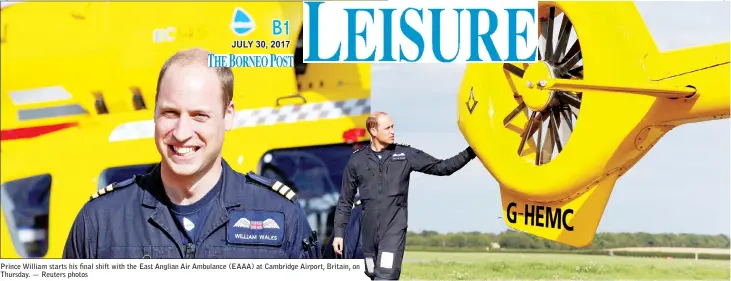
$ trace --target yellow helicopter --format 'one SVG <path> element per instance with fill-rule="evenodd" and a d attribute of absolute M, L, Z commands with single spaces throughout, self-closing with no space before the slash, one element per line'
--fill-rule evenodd
<path fill-rule="evenodd" d="M 294 54 L 296 63 L 292 67 L 270 68 L 234 68 L 236 115 L 235 129 L 227 133 L 222 156 L 239 172 L 254 171 L 287 184 L 296 191 L 322 241 L 329 235 L 343 167 L 354 149 L 366 142 L 364 123 L 370 111 L 370 66 L 366 64 L 301 64 L 302 4 L 297 2 L 211 3 L 135 3 L 113 2 L 69 3 L 22 3 L 0 9 L 2 32 L 2 150 L 0 154 L 0 208 L 0 258 L 60 258 L 74 217 L 92 193 L 108 184 L 146 171 L 159 160 L 152 136 L 153 129 L 152 116 L 157 75 L 164 61 L 178 50 L 199 46 L 215 53 L 265 53 Z M 290 45 L 282 49 L 232 49 L 234 40 L 277 40 Z M 274 20 L 280 21 L 281 35 L 273 35 Z"/>
<path fill-rule="evenodd" d="M 660 53 L 633 2 L 539 2 L 539 41 L 538 62 L 526 64 L 468 64 L 458 96 L 458 125 L 465 139 L 474 148 L 481 162 L 500 184 L 504 220 L 509 227 L 547 239 L 576 247 L 585 247 L 591 244 L 615 182 L 643 157 L 668 131 L 680 125 L 729 117 L 729 42 Z"/>

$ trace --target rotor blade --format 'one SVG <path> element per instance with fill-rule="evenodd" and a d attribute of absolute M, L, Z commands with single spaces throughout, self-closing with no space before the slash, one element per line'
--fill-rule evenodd
<path fill-rule="evenodd" d="M 561 116 L 559 110 L 554 108 L 550 108 L 548 113 L 549 119 L 549 123 L 547 127 L 546 137 L 543 145 L 543 149 L 541 163 L 544 164 L 549 162 L 553 159 L 554 146 L 558 147 L 558 152 L 560 153 L 563 147 L 561 141 L 561 135 L 559 131 L 561 128 Z M 568 134 L 564 137 L 568 140 Z"/>
<path fill-rule="evenodd" d="M 550 119 L 550 126 L 553 137 L 559 153 L 562 151 L 562 146 L 558 131 L 559 127 L 555 117 L 558 117 L 559 123 L 560 121 L 560 116 L 552 109 L 549 110 L 553 113 L 553 115 Z"/>
<path fill-rule="evenodd" d="M 559 64 L 568 69 L 571 69 L 581 58 L 581 52 L 580 43 L 577 39 L 569 50 L 568 50 L 563 58 Z M 567 62 L 570 61 L 574 61 L 575 58 L 575 62 L 569 65 Z M 577 60 L 575 57 L 578 56 Z"/>
<path fill-rule="evenodd" d="M 547 19 L 543 18 L 541 19 L 540 20 L 540 32 L 538 48 L 539 48 L 539 61 L 541 57 L 541 55 L 544 60 L 547 60 L 549 57 L 545 54 L 547 54 L 546 44 L 548 36 L 547 37 L 548 32 L 548 28 L 549 24 Z M 541 41 L 541 37 L 542 35 L 543 39 Z"/>
<path fill-rule="evenodd" d="M 558 43 L 554 54 L 551 60 L 554 62 L 558 62 L 566 49 L 571 32 L 572 28 L 572 24 L 564 12 L 561 29 L 559 33 Z"/>
<path fill-rule="evenodd" d="M 575 67 L 578 62 L 582 60 L 582 54 L 580 50 L 579 52 L 575 54 L 571 57 L 566 60 L 567 57 L 564 57 L 565 62 L 559 65 L 560 69 L 567 73 L 573 68 Z"/>
<path fill-rule="evenodd" d="M 517 76 L 521 78 L 523 78 L 524 72 L 524 70 L 510 63 L 504 63 L 503 66 L 504 69 Z"/>
<path fill-rule="evenodd" d="M 579 52 L 563 64 L 559 66 L 561 70 L 565 73 L 567 73 L 571 74 L 571 69 L 582 59 L 582 55 L 581 52 Z M 583 71 L 583 66 L 582 69 Z"/>
<path fill-rule="evenodd" d="M 518 149 L 518 155 L 522 157 L 522 152 L 527 141 L 531 136 L 532 138 L 532 134 L 531 132 L 534 124 L 534 120 L 536 120 L 536 115 L 537 117 L 538 112 L 533 112 L 530 117 L 528 124 L 524 129 L 522 136 L 521 142 Z"/>
<path fill-rule="evenodd" d="M 576 77 L 583 78 L 583 65 L 568 71 L 569 74 Z"/>
<path fill-rule="evenodd" d="M 543 34 L 546 39 L 546 47 L 545 54 L 546 60 L 548 60 L 552 57 L 553 53 L 553 35 L 555 16 L 555 7 L 550 7 L 550 12 L 548 20 L 548 27 L 547 34 Z"/>
<path fill-rule="evenodd" d="M 565 109 L 561 107 L 556 107 L 558 108 L 554 108 L 554 115 L 558 116 L 556 120 L 558 128 L 559 138 L 563 146 L 564 149 L 573 131 L 572 124 L 570 124 L 569 120 L 564 120 L 561 117 Z"/>
<path fill-rule="evenodd" d="M 552 123 L 549 122 L 547 128 L 546 136 L 544 140 L 542 149 L 541 154 L 541 158 L 540 163 L 543 164 L 549 163 L 552 157 L 554 145 L 554 139 L 551 133 L 553 131 L 552 128 Z M 549 117 L 550 120 L 553 117 Z"/>
<path fill-rule="evenodd" d="M 561 119 L 560 110 L 557 109 L 559 108 L 550 108 L 550 110 L 552 117 L 556 118 L 557 122 L 557 128 L 560 128 L 561 123 Z"/>
<path fill-rule="evenodd" d="M 535 165 L 540 165 L 541 162 L 540 161 L 542 157 L 541 143 L 542 131 L 542 121 L 537 127 L 537 133 L 536 148 L 536 152 Z"/>
<path fill-rule="evenodd" d="M 506 126 L 526 107 L 526 104 L 523 102 L 521 102 L 517 107 L 506 116 L 503 121 L 504 125 L 505 126 Z"/>
<path fill-rule="evenodd" d="M 528 134 L 531 138 L 536 131 L 538 127 L 537 125 L 540 121 L 540 124 L 545 121 L 548 115 L 541 113 L 543 112 L 537 112 L 539 113 L 535 116 L 536 120 L 533 125 L 532 129 L 530 131 L 526 131 L 524 130 L 521 134 L 521 136 Z"/>
<path fill-rule="evenodd" d="M 556 96 L 560 101 L 578 109 L 579 109 L 581 105 L 581 101 L 576 97 L 572 95 L 562 91 L 558 92 L 556 92 Z"/>
<path fill-rule="evenodd" d="M 571 132 L 572 130 L 573 132 L 573 123 L 571 118 L 566 112 L 566 110 L 571 110 L 569 109 L 561 109 L 560 112 L 566 120 L 566 122 Z"/>

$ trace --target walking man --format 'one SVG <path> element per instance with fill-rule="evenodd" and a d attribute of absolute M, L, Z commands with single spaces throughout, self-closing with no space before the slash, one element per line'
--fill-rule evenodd
<path fill-rule="evenodd" d="M 347 164 L 343 174 L 342 188 L 335 219 L 333 246 L 336 253 L 342 254 L 344 233 L 350 217 L 355 193 L 359 190 L 362 209 L 361 226 L 363 252 L 366 264 L 366 274 L 374 280 L 398 280 L 400 276 L 408 222 L 407 208 L 410 173 L 414 171 L 432 175 L 445 176 L 450 175 L 462 168 L 476 156 L 470 147 L 446 160 L 437 159 L 418 149 L 402 144 L 395 144 L 394 125 L 392 120 L 386 113 L 376 112 L 366 119 L 366 127 L 371 137 L 371 144 L 354 152 Z"/>

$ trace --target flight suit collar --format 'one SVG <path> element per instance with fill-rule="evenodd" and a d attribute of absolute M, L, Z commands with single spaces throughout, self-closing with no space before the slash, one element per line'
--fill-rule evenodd
<path fill-rule="evenodd" d="M 200 241 L 204 240 L 212 233 L 222 225 L 228 222 L 228 209 L 239 206 L 240 202 L 235 199 L 240 198 L 240 192 L 243 188 L 238 188 L 240 184 L 239 178 L 236 173 L 225 160 L 222 160 L 222 182 L 221 193 L 213 202 L 214 205 L 205 221 L 201 234 L 198 239 Z M 175 223 L 167 207 L 163 202 L 166 196 L 161 178 L 159 163 L 148 176 L 147 182 L 141 185 L 145 191 L 143 195 L 142 205 L 147 207 L 144 215 L 153 223 L 166 232 L 174 239 L 177 245 L 183 243 L 177 234 Z"/>
<path fill-rule="evenodd" d="M 372 144 L 373 143 L 369 142 L 364 149 L 365 150 L 367 154 L 374 154 L 374 152 L 372 148 Z M 394 152 L 395 150 L 396 145 L 395 144 L 391 144 L 383 148 L 383 150 L 387 150 L 390 152 Z"/>
<path fill-rule="evenodd" d="M 229 210 L 240 205 L 240 201 L 236 199 L 241 198 L 239 192 L 244 189 L 240 188 L 239 178 L 236 172 L 229 165 L 226 161 L 222 159 L 222 181 L 221 194 L 214 201 L 214 205 L 205 221 L 202 231 L 198 238 L 201 242 L 208 237 L 217 229 L 229 221 Z"/>
<path fill-rule="evenodd" d="M 143 190 L 142 205 L 146 208 L 143 208 L 142 212 L 149 222 L 166 233 L 166 236 L 172 238 L 182 257 L 182 251 L 180 247 L 182 241 L 172 217 L 166 206 L 162 203 L 166 196 L 161 178 L 160 169 L 160 164 L 158 164 L 148 175 L 142 178 L 142 182 L 138 182 L 138 184 Z"/>
<path fill-rule="evenodd" d="M 157 164 L 152 171 L 143 178 L 144 182 L 139 183 L 139 185 L 144 191 L 142 201 L 142 205 L 151 208 L 156 208 L 159 201 L 163 200 L 161 196 L 165 196 L 164 189 L 162 184 L 160 168 L 160 164 Z"/>
<path fill-rule="evenodd" d="M 142 200 L 142 205 L 152 208 L 156 208 L 160 204 L 164 205 L 162 202 L 166 196 L 161 178 L 160 165 L 159 163 L 151 172 L 143 185 L 144 192 Z M 238 197 L 238 193 L 241 189 L 235 187 L 241 184 L 235 172 L 225 160 L 222 160 L 222 174 L 223 178 L 222 183 L 223 185 L 221 190 L 222 196 L 218 197 L 223 199 L 223 204 L 225 208 L 238 206 L 241 204 L 234 199 Z M 227 188 L 233 184 L 234 188 Z"/>
<path fill-rule="evenodd" d="M 396 146 L 395 144 L 391 144 L 385 147 L 381 150 L 385 152 L 384 157 L 386 157 L 386 159 L 384 159 L 384 161 L 391 157 L 394 154 Z M 365 149 L 369 159 L 370 159 L 378 163 L 380 162 L 372 148 L 370 141 Z"/>
<path fill-rule="evenodd" d="M 240 199 L 242 196 L 241 192 L 245 189 L 239 187 L 245 184 L 241 180 L 241 178 L 237 172 L 231 168 L 229 164 L 224 160 L 222 158 L 223 172 L 223 186 L 221 191 L 222 195 L 222 202 L 224 207 L 228 209 L 228 208 L 237 207 L 241 205 Z"/>

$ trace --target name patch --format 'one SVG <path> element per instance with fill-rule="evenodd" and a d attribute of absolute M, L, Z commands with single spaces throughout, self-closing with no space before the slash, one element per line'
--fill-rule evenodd
<path fill-rule="evenodd" d="M 229 221 L 227 225 L 227 242 L 234 244 L 280 246 L 283 244 L 285 232 L 285 218 L 283 213 L 279 212 L 245 210 L 247 211 L 229 211 Z"/>
<path fill-rule="evenodd" d="M 392 155 L 392 160 L 395 161 L 401 161 L 406 160 L 406 156 L 405 153 L 401 152 L 403 153 L 396 153 Z"/>

